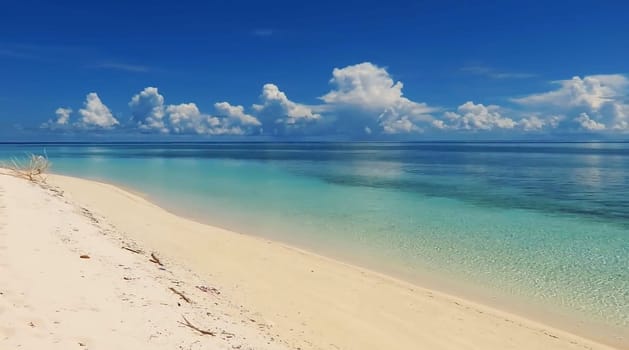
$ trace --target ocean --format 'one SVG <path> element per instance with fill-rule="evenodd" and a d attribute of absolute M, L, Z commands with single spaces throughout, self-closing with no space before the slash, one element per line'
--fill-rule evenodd
<path fill-rule="evenodd" d="M 0 144 L 0 160 L 28 152 L 47 153 L 53 164 L 54 172 L 110 182 L 133 189 L 173 212 L 214 225 L 283 242 L 438 289 L 534 314 L 570 319 L 577 325 L 595 324 L 612 329 L 629 328 L 629 143 L 535 143 L 425 142 L 419 143 L 163 143 L 141 144 Z"/>

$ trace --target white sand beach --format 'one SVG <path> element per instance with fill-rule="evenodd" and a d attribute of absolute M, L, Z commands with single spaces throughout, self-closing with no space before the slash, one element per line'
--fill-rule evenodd
<path fill-rule="evenodd" d="M 44 186 L 3 174 L 0 178 L 0 349 L 502 349 L 613 349 L 609 346 L 516 315 L 428 289 L 279 243 L 202 224 L 174 215 L 138 196 L 112 185 L 51 174 Z"/>

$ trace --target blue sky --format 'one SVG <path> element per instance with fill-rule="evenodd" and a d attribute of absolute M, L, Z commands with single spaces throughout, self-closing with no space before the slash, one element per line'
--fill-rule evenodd
<path fill-rule="evenodd" d="M 629 126 L 629 4 L 622 1 L 378 1 L 313 2 L 183 1 L 172 2 L 124 1 L 96 2 L 23 0 L 6 2 L 0 12 L 0 140 L 99 139 L 200 139 L 409 139 L 624 139 Z"/>

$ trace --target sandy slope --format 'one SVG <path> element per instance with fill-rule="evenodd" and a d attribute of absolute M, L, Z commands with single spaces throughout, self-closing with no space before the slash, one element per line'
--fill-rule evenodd
<path fill-rule="evenodd" d="M 215 292 L 203 292 L 195 286 L 213 287 L 209 281 L 200 278 L 165 259 L 163 268 L 149 261 L 145 254 L 136 254 L 120 247 L 139 248 L 131 240 L 122 238 L 105 220 L 66 199 L 61 192 L 53 189 L 46 190 L 25 181 L 0 175 L 0 349 L 235 349 L 281 349 L 285 347 L 272 339 L 267 326 L 250 320 L 250 315 Z M 184 315 L 192 324 L 216 332 L 215 336 L 203 335 L 181 324 Z M 186 294 L 194 304 L 189 304 L 171 291 L 171 287 Z M 81 259 L 80 255 L 88 255 L 90 259 Z"/>
<path fill-rule="evenodd" d="M 75 178 L 52 176 L 48 181 L 55 187 L 47 190 L 0 175 L 2 209 L 0 214 L 0 310 L 0 345 L 30 342 L 45 345 L 57 342 L 72 345 L 85 342 L 92 348 L 156 349 L 146 344 L 195 346 L 199 348 L 221 348 L 244 343 L 256 348 L 285 345 L 302 349 L 610 349 L 605 346 L 516 316 L 426 289 L 277 243 L 204 225 L 173 215 L 137 196 L 113 186 Z M 233 338 L 202 336 L 179 323 L 182 313 L 204 328 L 235 333 Z M 161 270 L 147 260 L 147 252 L 154 252 L 166 263 L 166 270 Z M 188 305 L 167 289 L 172 286 L 192 297 L 194 304 Z M 212 286 L 221 291 L 219 296 L 197 290 L 196 285 Z M 121 249 L 124 244 L 147 251 L 141 256 Z M 89 254 L 92 259 L 79 259 L 79 254 Z"/>

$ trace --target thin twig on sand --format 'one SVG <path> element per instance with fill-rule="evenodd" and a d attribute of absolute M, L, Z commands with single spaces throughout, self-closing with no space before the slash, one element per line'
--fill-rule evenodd
<path fill-rule="evenodd" d="M 200 286 L 196 286 L 196 288 L 203 292 L 208 293 L 214 294 L 216 295 L 220 295 L 221 293 L 219 290 L 213 287 Z"/>
<path fill-rule="evenodd" d="M 155 254 L 156 253 L 151 253 L 151 259 L 149 259 L 149 261 L 159 265 L 160 266 L 164 266 L 162 262 L 160 260 Z"/>
<path fill-rule="evenodd" d="M 202 334 L 203 335 L 207 335 L 214 336 L 217 334 L 216 333 L 209 330 L 204 330 L 190 323 L 190 322 L 186 317 L 182 315 L 182 317 L 185 322 L 186 323 L 179 321 L 177 322 L 192 329 Z"/>
<path fill-rule="evenodd" d="M 138 250 L 127 247 L 123 247 L 121 248 L 127 250 L 136 254 L 140 254 L 143 252 L 140 250 Z"/>
<path fill-rule="evenodd" d="M 230 332 L 224 331 L 222 331 L 221 334 L 226 336 L 227 338 L 231 338 L 235 337 L 235 334 Z"/>
<path fill-rule="evenodd" d="M 174 293 L 178 295 L 185 301 L 188 303 L 192 303 L 190 299 L 186 296 L 182 292 L 178 291 L 172 287 L 168 288 Z"/>

